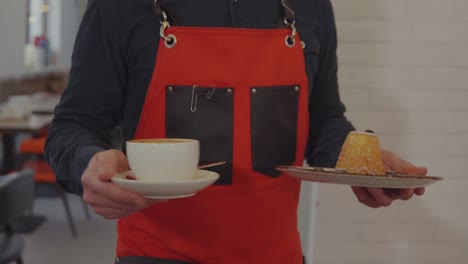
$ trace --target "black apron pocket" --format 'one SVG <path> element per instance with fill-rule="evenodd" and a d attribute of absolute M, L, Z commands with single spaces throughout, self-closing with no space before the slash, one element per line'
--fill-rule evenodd
<path fill-rule="evenodd" d="M 200 141 L 200 164 L 204 164 L 219 161 L 226 161 L 226 164 L 207 169 L 219 173 L 220 177 L 215 184 L 226 185 L 232 184 L 233 137 L 233 133 L 234 89 L 225 87 L 221 88 L 193 86 L 180 86 L 172 85 L 167 87 L 166 98 L 166 136 L 169 138 L 188 138 L 195 139 Z"/>
<path fill-rule="evenodd" d="M 252 165 L 254 171 L 273 177 L 277 177 L 282 174 L 274 168 L 279 165 L 290 165 L 295 161 L 296 155 L 298 111 L 299 97 L 299 91 L 300 87 L 296 85 L 290 86 L 260 87 L 251 87 L 251 131 Z"/>

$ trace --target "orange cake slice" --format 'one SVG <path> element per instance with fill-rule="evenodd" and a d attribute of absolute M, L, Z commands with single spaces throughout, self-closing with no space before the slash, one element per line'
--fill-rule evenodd
<path fill-rule="evenodd" d="M 373 175 L 384 175 L 385 173 L 382 160 L 379 139 L 376 134 L 365 132 L 350 132 L 347 137 L 344 143 L 336 165 L 336 169 L 344 169 L 347 173 Z"/>

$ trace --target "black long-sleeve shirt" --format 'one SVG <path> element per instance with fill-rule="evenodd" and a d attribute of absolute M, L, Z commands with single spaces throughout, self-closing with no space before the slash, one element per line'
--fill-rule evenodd
<path fill-rule="evenodd" d="M 153 13 L 153 0 L 90 0 L 78 33 L 74 49 L 69 83 L 55 111 L 55 117 L 49 131 L 46 147 L 46 158 L 56 172 L 58 183 L 69 192 L 82 193 L 81 176 L 93 155 L 111 147 L 111 131 L 117 126 L 121 127 L 124 140 L 131 139 L 135 133 L 153 70 L 158 48 L 160 23 Z M 353 126 L 344 116 L 345 108 L 339 97 L 337 77 L 337 38 L 333 12 L 330 0 L 289 0 L 296 12 L 296 23 L 301 39 L 305 43 L 304 52 L 307 73 L 310 81 L 309 93 L 310 131 L 308 150 L 306 156 L 309 164 L 317 166 L 334 166 L 343 142 L 349 131 L 353 130 Z M 161 5 L 166 9 L 180 26 L 266 28 L 276 28 L 282 12 L 279 0 L 199 0 L 195 1 L 179 0 L 160 0 Z"/>

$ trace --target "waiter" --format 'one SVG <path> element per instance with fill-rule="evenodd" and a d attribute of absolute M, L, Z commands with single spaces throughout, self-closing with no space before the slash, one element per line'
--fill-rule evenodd
<path fill-rule="evenodd" d="M 344 116 L 345 109 L 339 98 L 337 79 L 336 30 L 330 0 L 199 0 L 195 1 L 179 0 L 90 0 L 76 42 L 69 84 L 56 111 L 47 142 L 46 157 L 56 171 L 59 184 L 68 191 L 81 194 L 97 213 L 108 219 L 119 219 L 116 263 L 214 263 L 219 264 L 260 263 L 279 264 L 303 262 L 297 223 L 297 209 L 300 181 L 282 175 L 274 169 L 275 165 L 301 165 L 305 157 L 311 165 L 333 167 L 345 137 L 354 128 Z M 193 197 L 162 202 L 145 199 L 140 195 L 123 189 L 109 181 L 112 176 L 129 168 L 124 153 L 111 148 L 111 130 L 117 126 L 121 127 L 124 139 L 170 137 L 195 138 L 201 141 L 201 162 L 224 160 L 228 163 L 217 169 L 221 176 L 217 183 Z M 407 189 L 390 193 L 382 189 L 353 188 L 358 200 L 371 207 L 389 206 L 394 199 L 410 199 L 414 193 L 422 196 L 424 189 Z M 383 158 L 387 168 L 400 172 L 425 175 L 427 169 L 414 166 L 383 150 Z"/>

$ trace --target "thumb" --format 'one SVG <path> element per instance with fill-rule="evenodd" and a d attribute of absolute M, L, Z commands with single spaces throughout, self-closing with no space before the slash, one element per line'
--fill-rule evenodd
<path fill-rule="evenodd" d="M 423 176 L 427 175 L 428 169 L 426 167 L 422 167 L 410 166 L 411 167 L 407 167 L 404 172 L 405 174 L 414 175 Z"/>
<path fill-rule="evenodd" d="M 125 155 L 121 152 L 117 150 L 110 150 L 98 153 L 96 158 L 98 163 L 96 164 L 100 180 L 105 181 L 109 180 L 117 173 L 125 171 L 129 169 L 128 161 Z"/>
<path fill-rule="evenodd" d="M 388 151 L 382 149 L 382 157 L 384 164 L 387 168 L 396 172 L 405 174 L 425 176 L 427 173 L 427 168 L 425 167 L 420 167 L 416 166 L 409 162 L 403 159 L 399 156 L 392 152 Z"/>

